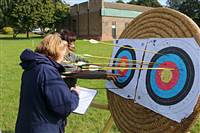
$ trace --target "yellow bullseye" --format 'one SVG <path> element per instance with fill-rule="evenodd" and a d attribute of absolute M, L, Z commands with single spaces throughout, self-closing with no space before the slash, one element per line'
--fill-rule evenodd
<path fill-rule="evenodd" d="M 171 70 L 163 70 L 161 73 L 161 81 L 165 83 L 169 83 L 171 80 L 173 75 Z"/>
<path fill-rule="evenodd" d="M 126 67 L 127 62 L 124 62 L 127 60 L 121 61 L 123 60 L 120 60 L 119 67 Z M 122 73 L 126 70 L 118 70 Z"/>
<path fill-rule="evenodd" d="M 120 62 L 120 67 L 126 67 L 126 62 L 122 62 L 121 64 Z"/>

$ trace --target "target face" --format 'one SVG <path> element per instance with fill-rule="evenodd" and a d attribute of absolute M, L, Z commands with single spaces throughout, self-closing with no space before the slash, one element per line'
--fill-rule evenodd
<path fill-rule="evenodd" d="M 151 62 L 158 62 L 152 66 L 151 64 L 149 67 L 156 68 L 172 68 L 172 70 L 148 70 L 147 73 L 146 83 L 147 87 L 147 91 L 151 98 L 156 102 L 163 105 L 172 105 L 177 103 L 184 99 L 190 91 L 192 87 L 194 80 L 194 66 L 192 62 L 192 61 L 187 53 L 181 49 L 176 47 L 168 47 L 158 52 L 162 54 L 157 54 L 152 58 Z"/>
<path fill-rule="evenodd" d="M 145 49 L 145 44 L 144 40 L 136 39 L 120 39 L 116 41 L 115 40 L 116 47 L 113 48 L 112 56 L 110 62 L 109 66 L 114 68 L 117 67 L 117 71 L 116 69 L 109 70 L 108 73 L 116 74 L 120 76 L 118 76 L 113 80 L 108 81 L 106 85 L 109 91 L 113 92 L 113 93 L 126 99 L 134 99 L 135 97 L 138 79 L 139 77 L 139 69 L 135 70 L 130 68 L 139 68 L 141 64 L 142 63 L 138 63 L 135 61 L 142 61 L 143 53 L 143 52 L 134 49 L 132 48 L 137 48 L 142 50 Z"/>
<path fill-rule="evenodd" d="M 119 59 L 114 61 L 110 61 L 110 66 L 119 67 L 138 68 L 137 70 L 125 69 L 113 70 L 108 72 L 121 75 L 117 79 L 112 81 L 108 81 L 107 86 L 108 90 L 126 99 L 132 99 L 136 103 L 145 107 L 151 110 L 172 120 L 180 123 L 184 119 L 189 117 L 193 112 L 198 100 L 200 93 L 199 85 L 200 79 L 199 77 L 200 73 L 200 58 L 200 51 L 198 43 L 196 42 L 194 38 L 151 38 L 147 39 L 123 39 L 119 40 L 120 47 L 115 47 L 112 54 L 112 58 Z M 136 51 L 124 48 L 127 44 L 132 47 L 136 49 Z M 142 61 L 148 63 L 142 63 L 133 64 L 137 61 Z M 131 59 L 136 61 L 134 63 L 130 63 Z M 165 69 L 158 69 L 163 68 Z"/>
<path fill-rule="evenodd" d="M 148 60 L 153 63 L 148 65 L 148 68 L 152 68 L 154 69 L 149 69 L 145 71 L 141 71 L 139 79 L 138 86 L 136 93 L 136 102 L 141 105 L 172 120 L 180 123 L 183 119 L 188 118 L 193 111 L 197 102 L 200 93 L 199 86 L 199 79 L 198 75 L 200 75 L 199 66 L 199 46 L 193 38 L 169 38 L 157 39 L 151 38 L 153 39 L 149 39 L 149 43 L 147 45 L 147 50 L 155 51 L 158 54 L 146 53 L 144 59 L 144 60 Z M 157 68 L 165 68 L 163 69 L 155 69 Z"/>
<path fill-rule="evenodd" d="M 126 48 L 121 47 L 117 52 L 114 58 L 116 59 L 118 59 L 113 62 L 113 67 L 130 68 L 136 67 L 136 63 L 135 65 L 134 60 L 136 60 L 136 56 L 134 50 Z M 120 88 L 123 88 L 129 84 L 134 75 L 135 71 L 136 70 L 124 69 L 119 70 L 121 69 L 117 70 L 113 70 L 112 72 L 113 74 L 117 74 L 121 75 L 119 76 L 118 77 L 114 82 L 115 85 Z M 127 46 L 125 47 L 130 47 L 131 49 L 131 46 Z"/>

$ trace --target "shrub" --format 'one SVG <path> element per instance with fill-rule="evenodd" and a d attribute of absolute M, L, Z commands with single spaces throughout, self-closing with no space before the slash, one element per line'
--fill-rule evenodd
<path fill-rule="evenodd" d="M 13 28 L 11 27 L 4 27 L 3 30 L 3 34 L 12 34 L 13 32 Z"/>

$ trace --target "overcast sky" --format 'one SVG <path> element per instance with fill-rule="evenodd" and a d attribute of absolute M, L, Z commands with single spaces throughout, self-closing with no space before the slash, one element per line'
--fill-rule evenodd
<path fill-rule="evenodd" d="M 65 0 L 68 4 L 73 5 L 79 3 L 81 3 L 86 1 L 88 0 Z M 168 0 L 158 0 L 162 5 L 166 5 L 166 1 Z M 104 1 L 113 2 L 117 0 L 115 0 L 106 0 Z M 125 2 L 129 2 L 131 0 L 122 0 Z"/>

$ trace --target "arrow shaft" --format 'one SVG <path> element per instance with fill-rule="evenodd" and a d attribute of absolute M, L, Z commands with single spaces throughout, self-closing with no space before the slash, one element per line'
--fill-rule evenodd
<path fill-rule="evenodd" d="M 105 70 L 173 70 L 175 69 L 165 68 L 102 68 Z"/>
<path fill-rule="evenodd" d="M 116 65 L 115 63 L 94 63 L 90 62 L 92 63 L 85 63 L 85 65 L 94 65 L 103 66 Z M 133 63 L 126 63 L 126 65 L 135 65 L 140 63 L 135 63 L 131 62 Z M 79 66 L 75 64 L 77 63 L 71 63 L 73 64 L 77 66 Z M 145 65 L 150 65 L 148 64 L 142 64 Z"/>
<path fill-rule="evenodd" d="M 134 62 L 139 63 L 137 62 L 144 63 L 157 64 L 156 62 L 152 62 L 139 60 L 131 60 L 119 58 L 115 58 L 105 57 L 93 55 L 80 55 L 80 56 L 93 58 L 104 59 L 108 59 L 112 61 L 121 61 L 119 60 L 123 61 Z"/>
<path fill-rule="evenodd" d="M 90 69 L 86 68 L 81 69 L 84 70 L 88 69 L 89 71 L 89 69 L 92 70 L 92 69 L 97 70 L 97 69 L 100 70 L 175 70 L 172 68 L 143 68 L 129 67 L 130 68 L 126 67 L 128 68 L 122 67 L 102 67 L 98 68 L 94 67 L 90 67 L 88 68 Z"/>
<path fill-rule="evenodd" d="M 147 50 L 141 49 L 130 47 L 124 46 L 120 46 L 116 44 L 103 42 L 99 42 L 106 45 L 108 45 L 118 47 L 120 47 L 133 50 L 143 51 L 155 54 L 159 54 L 164 55 L 155 51 Z"/>

